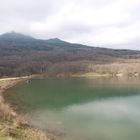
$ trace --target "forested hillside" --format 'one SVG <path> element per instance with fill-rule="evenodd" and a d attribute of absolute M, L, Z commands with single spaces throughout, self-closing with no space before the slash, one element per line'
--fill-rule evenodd
<path fill-rule="evenodd" d="M 51 76 L 55 76 L 60 74 L 64 74 L 69 75 L 77 73 L 93 72 L 100 73 L 116 73 L 123 72 L 132 73 L 130 72 L 139 73 L 140 71 L 140 61 L 139 63 L 140 57 L 140 51 L 126 50 L 119 50 L 96 47 L 87 46 L 79 44 L 74 44 L 67 42 L 61 40 L 57 38 L 46 40 L 34 39 L 36 38 L 13 32 L 8 33 L 0 35 L 0 77 L 13 76 L 20 76 L 34 74 L 46 73 Z"/>

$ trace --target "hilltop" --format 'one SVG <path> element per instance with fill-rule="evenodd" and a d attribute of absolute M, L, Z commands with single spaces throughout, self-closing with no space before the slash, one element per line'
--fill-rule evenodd
<path fill-rule="evenodd" d="M 0 36 L 0 77 L 15 76 L 22 76 L 26 75 L 35 74 L 46 73 L 51 76 L 62 75 L 69 75 L 77 73 L 85 73 L 89 72 L 100 73 L 115 73 L 125 72 L 132 68 L 134 63 L 137 64 L 137 69 L 135 65 L 134 70 L 135 73 L 139 73 L 139 67 L 140 51 L 132 50 L 124 50 L 110 49 L 93 46 L 88 46 L 80 44 L 66 42 L 58 38 L 54 38 L 46 40 L 38 39 L 34 38 L 30 36 L 19 33 L 14 32 L 5 33 Z M 126 71 L 126 67 L 128 68 Z"/>

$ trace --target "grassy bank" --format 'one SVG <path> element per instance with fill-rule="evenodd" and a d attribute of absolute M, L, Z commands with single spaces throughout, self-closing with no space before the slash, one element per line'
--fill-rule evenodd
<path fill-rule="evenodd" d="M 35 128 L 31 127 L 26 121 L 23 116 L 21 116 L 14 111 L 14 109 L 12 109 L 8 103 L 4 100 L 3 95 L 5 90 L 9 88 L 14 86 L 15 85 L 20 82 L 22 82 L 26 80 L 31 78 L 31 76 L 26 76 L 28 77 L 24 77 L 8 78 L 0 79 L 0 140 L 50 140 L 55 138 L 48 138 L 51 136 L 49 136 L 44 132 Z"/>

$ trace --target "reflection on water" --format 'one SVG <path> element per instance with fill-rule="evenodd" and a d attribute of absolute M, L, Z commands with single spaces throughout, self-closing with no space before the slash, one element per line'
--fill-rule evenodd
<path fill-rule="evenodd" d="M 25 84 L 18 85 L 17 87 L 12 89 L 8 91 L 7 98 L 13 103 L 19 105 L 20 109 L 28 111 L 27 107 L 31 111 L 29 119 L 30 123 L 38 127 L 45 129 L 50 132 L 53 133 L 59 137 L 58 139 L 65 140 L 133 140 L 140 140 L 140 135 L 139 131 L 140 127 L 140 90 L 138 81 L 127 81 L 123 80 L 123 81 L 108 79 L 101 80 L 93 79 L 48 79 L 42 80 L 34 79 L 29 85 Z"/>

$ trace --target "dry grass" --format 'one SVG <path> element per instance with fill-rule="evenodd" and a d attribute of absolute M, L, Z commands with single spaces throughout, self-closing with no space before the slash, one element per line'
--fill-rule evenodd
<path fill-rule="evenodd" d="M 3 92 L 4 91 L 8 88 L 13 86 L 19 82 L 20 82 L 30 77 L 25 77 L 23 78 L 11 78 L 1 79 L 0 82 L 0 140 L 50 140 L 55 139 L 51 136 L 53 138 L 49 138 L 47 134 L 46 136 L 46 133 L 40 130 L 30 127 L 26 121 L 25 120 L 23 116 L 17 115 L 17 113 L 11 108 L 9 104 L 6 103 L 2 96 Z"/>
<path fill-rule="evenodd" d="M 99 73 L 89 72 L 87 73 L 81 73 L 73 74 L 72 77 L 108 77 L 113 76 L 111 74 L 107 73 Z"/>
<path fill-rule="evenodd" d="M 6 119 L 10 120 L 16 117 L 17 116 L 15 112 L 10 108 L 8 104 L 5 103 L 1 95 L 0 98 L 0 118 L 5 120 Z"/>

